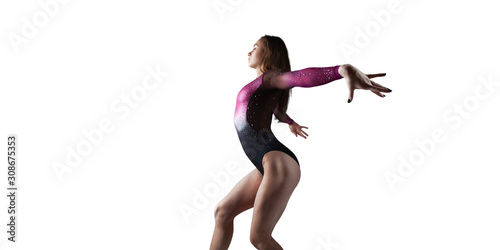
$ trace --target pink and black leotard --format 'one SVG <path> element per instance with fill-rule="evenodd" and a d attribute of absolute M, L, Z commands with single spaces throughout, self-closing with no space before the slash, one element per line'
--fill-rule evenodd
<path fill-rule="evenodd" d="M 247 156 L 260 172 L 264 174 L 262 159 L 267 152 L 275 150 L 284 152 L 292 157 L 299 164 L 298 160 L 294 153 L 285 146 L 275 137 L 270 128 L 273 114 L 282 122 L 292 125 L 293 121 L 287 114 L 282 115 L 278 114 L 277 107 L 280 97 L 284 90 L 296 87 L 310 87 L 319 86 L 342 78 L 338 71 L 339 65 L 331 67 L 313 67 L 295 71 L 283 72 L 277 69 L 268 70 L 254 80 L 243 87 L 237 95 L 236 106 L 234 114 L 234 122 L 237 133 L 244 151 Z"/>

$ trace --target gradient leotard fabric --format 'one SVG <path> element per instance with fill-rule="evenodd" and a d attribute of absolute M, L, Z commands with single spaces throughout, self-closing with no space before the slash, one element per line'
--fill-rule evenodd
<path fill-rule="evenodd" d="M 279 114 L 277 107 L 280 97 L 284 90 L 296 87 L 311 87 L 318 86 L 343 78 L 338 72 L 339 65 L 331 67 L 313 67 L 295 71 L 283 72 L 277 69 L 269 70 L 265 72 L 254 80 L 243 87 L 237 95 L 236 106 L 234 114 L 234 124 L 244 152 L 260 172 L 264 174 L 262 159 L 267 152 L 275 150 L 284 152 L 290 156 L 299 163 L 297 158 L 292 151 L 285 146 L 275 137 L 270 128 L 273 114 L 282 122 L 292 125 L 293 121 L 287 114 Z"/>

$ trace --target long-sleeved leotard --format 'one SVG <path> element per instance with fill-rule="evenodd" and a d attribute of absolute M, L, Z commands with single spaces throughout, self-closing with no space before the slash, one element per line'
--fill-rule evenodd
<path fill-rule="evenodd" d="M 262 159 L 267 152 L 275 150 L 284 152 L 289 155 L 299 164 L 297 157 L 275 137 L 271 129 L 272 113 L 282 122 L 292 124 L 293 120 L 286 114 L 278 114 L 277 107 L 280 97 L 284 90 L 296 87 L 310 87 L 319 86 L 342 78 L 338 71 L 339 65 L 331 67 L 311 67 L 296 71 L 282 72 L 278 69 L 268 70 L 254 80 L 243 87 L 237 95 L 236 106 L 234 114 L 234 122 L 237 133 L 245 153 L 260 172 L 264 174 Z"/>

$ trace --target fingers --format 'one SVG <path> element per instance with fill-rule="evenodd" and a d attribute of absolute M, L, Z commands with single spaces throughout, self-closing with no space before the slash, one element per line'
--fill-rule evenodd
<path fill-rule="evenodd" d="M 385 97 L 385 95 L 380 93 L 380 92 L 375 91 L 371 90 L 372 92 L 381 97 Z"/>
<path fill-rule="evenodd" d="M 377 95 L 381 97 L 385 97 L 385 95 L 379 92 L 384 92 L 388 93 L 389 92 L 393 92 L 390 89 L 375 82 L 371 80 L 369 80 L 369 82 L 365 81 L 358 84 L 360 86 L 351 86 L 352 81 L 351 83 L 350 78 L 347 82 L 349 92 L 348 99 L 348 103 L 352 102 L 353 101 L 354 91 L 356 89 L 361 89 L 370 90 Z M 378 74 L 374 74 L 366 75 L 371 78 L 385 75 L 385 73 L 382 73 Z"/>
<path fill-rule="evenodd" d="M 383 88 L 387 88 L 383 86 L 371 80 L 370 79 L 370 83 L 374 86 L 382 87 Z"/>
<path fill-rule="evenodd" d="M 307 137 L 309 135 L 304 131 L 301 129 L 304 128 L 308 128 L 304 126 L 299 126 L 302 128 L 297 131 L 299 132 L 298 133 L 294 133 L 296 136 L 296 138 L 298 134 L 299 135 L 304 138 L 307 139 L 304 135 L 304 133 Z"/>
<path fill-rule="evenodd" d="M 379 84 L 371 80 L 370 81 L 372 85 L 370 88 L 370 90 L 381 92 L 390 92 L 393 90 L 390 90 L 390 89 Z"/>
<path fill-rule="evenodd" d="M 300 131 L 307 136 L 309 135 L 304 131 Z"/>
<path fill-rule="evenodd" d="M 304 139 L 308 139 L 303 134 L 306 134 L 307 135 L 305 132 L 301 131 L 302 133 L 301 134 L 299 134 L 300 136 L 303 137 Z M 302 133 L 304 133 L 302 134 Z"/>
<path fill-rule="evenodd" d="M 302 134 L 298 133 L 294 133 L 294 135 L 297 137 L 299 134 L 300 136 L 305 138 Z"/>
<path fill-rule="evenodd" d="M 385 97 L 385 94 L 380 93 L 380 91 L 388 92 L 392 92 L 390 90 L 384 87 L 372 86 L 371 85 L 370 91 L 382 98 Z M 351 99 L 349 99 L 348 102 L 349 103 L 353 100 Z M 350 98 L 352 98 L 351 96 Z"/>
<path fill-rule="evenodd" d="M 386 75 L 386 73 L 378 73 L 376 74 L 367 74 L 365 75 L 369 78 L 381 77 Z"/>

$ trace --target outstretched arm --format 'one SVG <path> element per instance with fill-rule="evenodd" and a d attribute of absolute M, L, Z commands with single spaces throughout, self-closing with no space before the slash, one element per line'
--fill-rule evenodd
<path fill-rule="evenodd" d="M 275 69 L 267 71 L 263 74 L 262 84 L 267 88 L 274 89 L 289 89 L 295 87 L 312 87 L 322 85 L 345 77 L 349 93 L 348 102 L 349 103 L 353 100 L 354 90 L 359 89 L 369 90 L 381 97 L 386 97 L 381 92 L 387 93 L 392 91 L 392 90 L 373 81 L 371 78 L 386 76 L 386 73 L 370 74 L 365 74 L 355 67 L 349 64 L 344 64 L 331 67 L 318 67 L 306 68 L 301 70 L 285 72 L 281 72 L 279 69 Z"/>
<path fill-rule="evenodd" d="M 331 67 L 312 67 L 294 71 L 283 72 L 278 69 L 274 69 L 267 72 L 263 75 L 263 84 L 267 87 L 271 89 L 289 89 L 295 87 L 311 87 L 323 85 L 333 81 L 344 77 L 339 73 L 339 69 L 340 65 Z"/>

